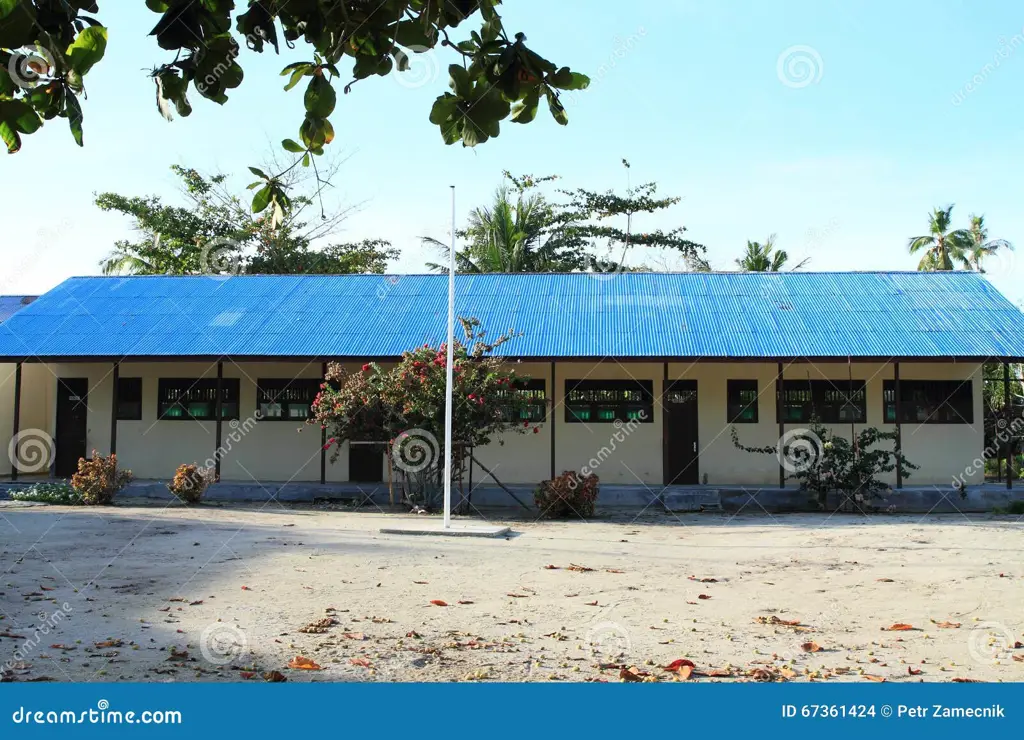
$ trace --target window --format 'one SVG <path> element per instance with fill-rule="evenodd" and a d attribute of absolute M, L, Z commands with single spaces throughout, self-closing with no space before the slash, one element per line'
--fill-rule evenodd
<path fill-rule="evenodd" d="M 117 420 L 142 420 L 142 379 L 119 377 L 117 388 Z"/>
<path fill-rule="evenodd" d="M 202 379 L 160 379 L 158 393 L 158 418 L 165 420 L 189 419 L 194 420 L 216 420 L 217 380 L 208 378 Z M 238 420 L 239 416 L 239 380 L 226 378 L 222 380 L 222 419 Z"/>
<path fill-rule="evenodd" d="M 758 399 L 757 380 L 727 380 L 727 423 L 758 423 Z"/>
<path fill-rule="evenodd" d="M 320 391 L 321 379 L 258 379 L 257 384 L 257 411 L 259 420 L 304 421 L 310 417 L 312 402 Z"/>
<path fill-rule="evenodd" d="M 856 380 L 824 380 L 798 381 L 788 380 L 784 382 L 783 413 L 784 422 L 809 423 L 813 417 L 822 423 L 866 423 L 866 401 L 865 382 Z"/>
<path fill-rule="evenodd" d="M 546 388 L 544 379 L 539 380 L 519 381 L 514 389 L 500 391 L 496 394 L 499 399 L 499 416 L 504 421 L 537 422 L 544 422 L 546 418 L 547 403 L 546 398 Z M 501 399 L 514 397 L 526 403 L 513 412 L 510 404 L 501 404 Z"/>
<path fill-rule="evenodd" d="M 938 381 L 900 380 L 900 396 L 901 422 L 939 424 L 973 424 L 973 384 L 971 380 L 942 380 Z M 883 384 L 884 418 L 885 423 L 896 423 L 896 386 L 894 380 L 885 380 Z"/>
<path fill-rule="evenodd" d="M 623 380 L 567 380 L 566 385 L 566 422 L 603 423 L 634 421 L 645 423 L 653 423 L 653 381 Z"/>

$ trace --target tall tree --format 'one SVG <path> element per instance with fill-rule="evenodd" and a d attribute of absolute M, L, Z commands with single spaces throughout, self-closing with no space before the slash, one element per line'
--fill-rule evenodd
<path fill-rule="evenodd" d="M 955 263 L 968 264 L 972 243 L 972 237 L 968 229 L 952 229 L 952 215 L 953 205 L 949 205 L 945 209 L 937 208 L 929 215 L 929 234 L 910 238 L 908 248 L 911 254 L 923 253 L 918 266 L 918 270 L 955 270 Z"/>
<path fill-rule="evenodd" d="M 506 176 L 509 181 L 498 188 L 490 205 L 477 207 L 470 214 L 467 226 L 457 232 L 458 238 L 465 242 L 465 247 L 456 251 L 456 269 L 461 272 L 473 273 L 502 272 L 507 273 L 569 271 L 582 268 L 583 262 L 577 250 L 564 248 L 548 231 L 555 218 L 555 210 L 542 194 L 533 191 L 534 183 L 527 185 Z M 450 247 L 434 238 L 422 237 L 423 243 L 440 251 L 446 258 L 445 264 L 428 263 L 429 268 L 439 271 L 446 271 Z"/>
<path fill-rule="evenodd" d="M 970 239 L 969 250 L 964 261 L 965 268 L 974 270 L 984 274 L 983 262 L 986 258 L 994 256 L 1001 250 L 1013 251 L 1014 247 L 1009 241 L 1002 239 L 989 239 L 988 229 L 984 221 L 984 216 L 971 214 L 970 219 L 971 224 L 969 230 Z"/>
<path fill-rule="evenodd" d="M 384 272 L 388 260 L 398 257 L 397 251 L 383 240 L 368 240 L 355 244 L 333 244 L 320 248 L 313 247 L 313 241 L 329 240 L 352 209 L 344 206 L 326 213 L 317 193 L 295 196 L 293 206 L 282 222 L 275 224 L 271 218 L 253 215 L 231 188 L 225 175 L 205 176 L 194 169 L 172 166 L 188 204 L 184 206 L 170 205 L 157 196 L 142 197 L 108 193 L 97 194 L 96 203 L 102 210 L 116 212 L 130 217 L 139 236 L 135 239 L 117 241 L 111 254 L 100 263 L 104 274 L 237 274 L 242 272 L 270 274 Z M 319 217 L 307 223 L 303 214 L 317 203 L 321 205 Z M 291 184 L 303 188 L 302 178 L 298 177 Z"/>
<path fill-rule="evenodd" d="M 681 200 L 677 197 L 658 198 L 656 184 L 651 182 L 635 187 L 628 185 L 622 196 L 613 191 L 599 192 L 581 188 L 556 190 L 563 200 L 554 203 L 538 191 L 545 183 L 560 179 L 556 176 L 517 176 L 504 172 L 507 183 L 498 188 L 492 205 L 476 209 L 471 213 L 467 227 L 456 234 L 467 243 L 457 254 L 457 269 L 464 272 L 553 272 L 590 271 L 595 272 L 652 271 L 645 261 L 652 258 L 651 251 L 646 251 L 636 260 L 631 253 L 636 249 L 656 250 L 676 256 L 697 269 L 708 269 L 703 246 L 684 237 L 685 227 L 641 232 L 635 228 L 634 220 L 644 214 L 655 214 L 670 208 Z M 434 239 L 424 238 L 424 243 L 436 247 L 447 256 L 448 246 Z M 447 270 L 447 266 L 430 264 L 431 269 Z M 629 162 L 622 161 L 628 171 Z"/>
<path fill-rule="evenodd" d="M 790 258 L 785 250 L 775 248 L 776 235 L 772 233 L 763 243 L 747 241 L 746 249 L 742 257 L 735 260 L 737 267 L 744 272 L 780 272 Z M 798 270 L 810 261 L 808 257 L 790 269 Z"/>
<path fill-rule="evenodd" d="M 439 128 L 444 142 L 473 146 L 499 135 L 500 122 L 530 123 L 535 117 L 542 96 L 557 123 L 568 123 L 559 91 L 586 89 L 589 78 L 546 60 L 527 46 L 525 34 L 507 32 L 497 11 L 499 0 L 400 0 L 368 1 L 266 0 L 245 3 L 226 0 L 145 0 L 145 6 L 156 14 L 151 34 L 167 56 L 151 70 L 159 113 L 167 118 L 191 115 L 190 90 L 221 105 L 243 80 L 242 43 L 250 52 L 261 53 L 271 45 L 277 53 L 281 42 L 307 51 L 308 59 L 284 67 L 288 90 L 305 81 L 304 114 L 296 140 L 286 140 L 283 147 L 307 163 L 336 137 L 331 120 L 338 99 L 335 82 L 347 93 L 361 79 L 409 70 L 410 56 L 444 47 L 456 62 L 448 67 L 451 91 L 437 97 L 428 120 Z M 99 0 L 0 0 L 0 138 L 12 154 L 20 149 L 23 136 L 37 132 L 47 120 L 66 118 L 77 143 L 83 145 L 82 104 L 88 72 L 104 57 L 109 33 L 99 19 Z M 276 174 L 260 175 L 264 185 L 254 198 L 254 211 L 274 203 L 286 209 L 287 197 Z M 479 12 L 480 26 L 461 40 L 452 40 L 448 33 Z"/>

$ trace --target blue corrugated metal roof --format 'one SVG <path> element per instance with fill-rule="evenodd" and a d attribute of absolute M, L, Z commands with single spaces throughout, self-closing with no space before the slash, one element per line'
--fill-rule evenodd
<path fill-rule="evenodd" d="M 504 354 L 521 357 L 685 357 L 689 358 L 898 357 L 1024 358 L 1024 315 L 981 275 L 965 272 L 903 273 L 631 273 L 615 275 L 559 274 L 498 274 L 457 276 L 456 313 L 479 318 L 492 337 L 510 328 L 524 334 L 500 348 Z M 447 313 L 447 277 L 442 275 L 355 276 L 87 277 L 69 279 L 0 325 L 0 358 L 219 356 L 252 357 L 391 357 L 422 343 L 439 344 L 444 338 Z"/>
<path fill-rule="evenodd" d="M 35 299 L 35 296 L 0 296 L 0 324 L 8 319 L 16 312 Z"/>

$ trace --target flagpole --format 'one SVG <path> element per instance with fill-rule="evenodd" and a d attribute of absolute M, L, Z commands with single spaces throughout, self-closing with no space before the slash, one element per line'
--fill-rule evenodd
<path fill-rule="evenodd" d="M 455 209 L 455 185 L 451 189 L 452 216 L 451 227 L 451 241 L 449 267 L 448 298 L 447 355 L 445 422 L 444 501 L 444 529 L 451 529 L 451 497 L 453 417 L 453 358 L 455 307 L 455 252 L 456 248 Z"/>

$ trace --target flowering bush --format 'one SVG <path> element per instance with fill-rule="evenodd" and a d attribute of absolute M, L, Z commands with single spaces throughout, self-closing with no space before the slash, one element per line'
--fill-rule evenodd
<path fill-rule="evenodd" d="M 328 448 L 333 447 L 331 461 L 335 461 L 345 440 L 388 443 L 390 459 L 398 458 L 395 466 L 412 485 L 411 498 L 430 507 L 441 483 L 445 421 L 447 344 L 435 348 L 427 345 L 405 352 L 397 366 L 386 371 L 374 363 L 365 363 L 358 372 L 348 372 L 338 364 L 331 364 L 312 406 L 313 417 L 309 422 L 328 430 Z M 528 402 L 516 392 L 529 378 L 520 377 L 500 359 L 492 356 L 494 349 L 515 336 L 510 332 L 488 343 L 477 319 L 460 319 L 466 342 L 456 341 L 453 351 L 453 438 L 457 444 L 452 471 L 461 471 L 465 448 L 489 444 L 493 436 L 505 432 L 527 433 L 537 426 L 520 418 Z M 407 460 L 405 445 L 416 446 L 412 452 Z"/>
<path fill-rule="evenodd" d="M 88 505 L 107 505 L 112 502 L 114 495 L 130 483 L 133 478 L 131 470 L 118 470 L 116 454 L 104 457 L 94 450 L 92 459 L 80 458 L 78 465 L 78 469 L 71 479 L 71 486 L 81 497 L 81 503 Z"/>
<path fill-rule="evenodd" d="M 217 480 L 215 470 L 193 464 L 183 464 L 178 467 L 172 480 L 166 487 L 182 502 L 193 504 L 199 503 L 202 497 L 211 484 Z"/>
<path fill-rule="evenodd" d="M 563 518 L 575 516 L 589 517 L 593 516 L 599 489 L 599 477 L 592 473 L 585 477 L 575 471 L 565 471 L 554 479 L 541 482 L 534 492 L 534 500 L 543 518 Z"/>
<path fill-rule="evenodd" d="M 83 503 L 80 495 L 66 482 L 44 482 L 36 483 L 22 490 L 9 490 L 9 496 L 12 500 L 38 502 L 57 505 L 79 505 Z"/>

